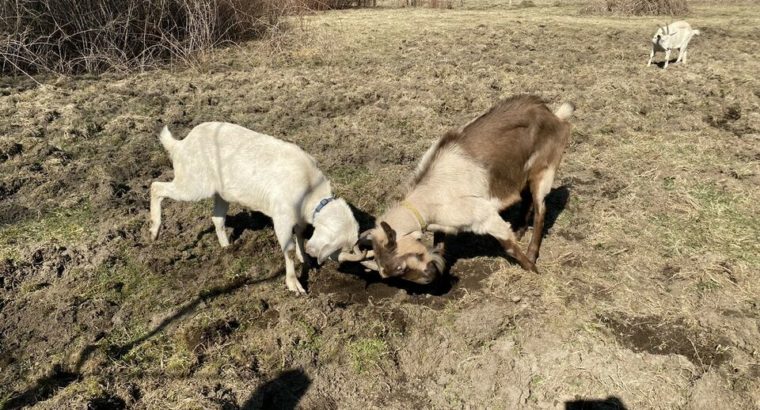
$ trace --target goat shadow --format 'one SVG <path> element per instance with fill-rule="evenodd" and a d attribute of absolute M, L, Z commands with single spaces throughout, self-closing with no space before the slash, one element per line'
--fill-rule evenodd
<path fill-rule="evenodd" d="M 602 400 L 585 400 L 583 399 L 565 402 L 565 410 L 627 410 L 627 408 L 622 401 L 622 400 L 615 396 L 611 396 Z"/>
<path fill-rule="evenodd" d="M 481 256 L 512 258 L 507 255 L 499 241 L 490 235 L 478 235 L 471 233 L 461 233 L 457 235 L 448 235 L 444 238 L 446 263 L 448 271 L 461 259 L 469 259 Z M 545 237 L 547 233 L 554 225 L 557 219 L 567 206 L 570 196 L 570 185 L 564 185 L 554 189 L 545 197 L 546 211 L 543 231 L 541 235 Z M 501 213 L 502 218 L 509 222 L 515 230 L 523 227 L 532 225 L 532 218 L 530 223 L 526 223 L 525 216 L 527 209 L 526 195 L 523 193 L 523 200 L 507 209 Z M 527 232 L 526 238 L 533 233 Z"/>
<path fill-rule="evenodd" d="M 664 59 L 663 61 L 655 62 L 651 63 L 662 69 L 664 69 L 665 63 Z M 677 57 L 668 61 L 668 64 L 671 65 L 675 64 L 677 60 Z M 682 63 L 677 63 L 680 64 Z"/>
<path fill-rule="evenodd" d="M 291 410 L 297 408 L 301 398 L 305 394 L 312 382 L 302 369 L 293 369 L 284 371 L 271 380 L 258 387 L 254 393 L 239 407 L 244 410 L 272 409 Z"/>

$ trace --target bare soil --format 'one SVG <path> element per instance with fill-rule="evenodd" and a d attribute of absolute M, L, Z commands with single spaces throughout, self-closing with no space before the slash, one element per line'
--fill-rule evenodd
<path fill-rule="evenodd" d="M 196 67 L 123 75 L 0 79 L 0 408 L 349 408 L 656 408 L 669 409 L 760 408 L 760 115 L 759 6 L 749 3 L 694 3 L 687 19 L 703 33 L 691 42 L 688 64 L 646 67 L 649 39 L 662 18 L 580 15 L 581 4 L 511 8 L 499 2 L 472 2 L 451 10 L 381 8 L 320 13 L 304 19 L 276 41 L 255 42 L 217 51 Z M 518 93 L 538 93 L 553 107 L 567 100 L 577 105 L 572 138 L 548 201 L 550 210 L 537 275 L 521 271 L 491 239 L 467 234 L 448 240 L 450 275 L 429 288 L 384 280 L 353 265 L 329 263 L 307 277 L 308 297 L 290 295 L 284 286 L 283 263 L 268 217 L 233 206 L 228 223 L 234 243 L 226 250 L 219 248 L 210 220 L 212 204 L 165 202 L 162 238 L 149 241 L 148 190 L 151 181 L 172 179 L 171 165 L 156 136 L 164 124 L 180 137 L 201 121 L 229 121 L 297 143 L 314 156 L 331 179 L 336 192 L 350 201 L 363 228 L 404 192 L 405 183 L 424 150 L 448 128 L 464 124 L 503 97 Z"/>

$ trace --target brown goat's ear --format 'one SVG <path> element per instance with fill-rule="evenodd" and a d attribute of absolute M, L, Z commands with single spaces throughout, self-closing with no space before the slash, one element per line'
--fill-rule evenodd
<path fill-rule="evenodd" d="M 380 224 L 387 236 L 388 240 L 387 248 L 390 249 L 394 249 L 396 246 L 396 232 L 384 221 L 383 220 Z"/>

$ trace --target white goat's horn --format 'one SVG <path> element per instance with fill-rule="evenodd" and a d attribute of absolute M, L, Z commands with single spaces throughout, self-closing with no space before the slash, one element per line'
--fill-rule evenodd
<path fill-rule="evenodd" d="M 378 266 L 376 261 L 372 260 L 366 260 L 360 262 L 364 267 L 374 271 L 378 271 L 379 273 L 379 266 Z"/>
<path fill-rule="evenodd" d="M 366 256 L 366 251 L 361 251 L 357 245 L 355 245 L 351 252 L 341 252 L 338 257 L 339 262 L 355 262 L 362 261 Z"/>

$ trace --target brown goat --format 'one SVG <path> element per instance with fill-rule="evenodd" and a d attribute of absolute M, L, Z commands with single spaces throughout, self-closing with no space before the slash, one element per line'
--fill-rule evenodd
<path fill-rule="evenodd" d="M 444 268 L 441 245 L 429 250 L 421 241 L 423 230 L 453 234 L 465 231 L 491 235 L 498 239 L 507 253 L 525 269 L 537 272 L 535 264 L 541 243 L 545 211 L 544 197 L 550 192 L 556 170 L 569 139 L 571 127 L 567 120 L 572 116 L 574 105 L 564 103 L 555 114 L 551 112 L 539 97 L 521 95 L 502 100 L 487 112 L 460 129 L 449 131 L 426 152 L 417 168 L 411 189 L 405 199 L 378 219 L 378 226 L 362 235 L 371 238 L 375 261 L 366 261 L 365 266 L 376 268 L 383 277 L 399 277 L 422 284 L 430 283 Z M 534 215 L 534 229 L 527 253 L 523 253 L 517 242 L 519 238 L 499 213 L 521 199 L 521 192 L 527 188 L 531 192 Z"/>

